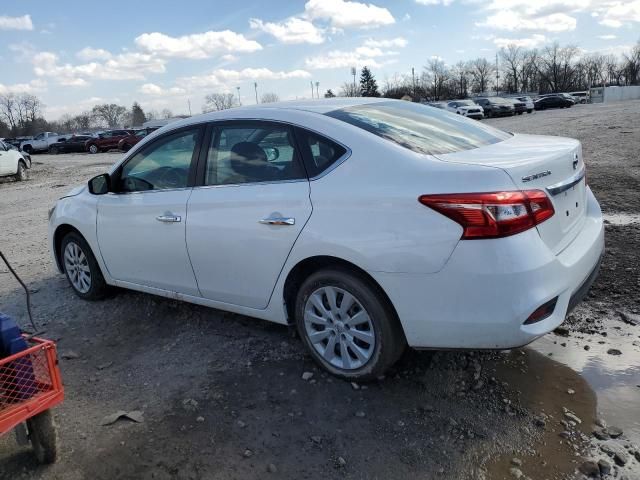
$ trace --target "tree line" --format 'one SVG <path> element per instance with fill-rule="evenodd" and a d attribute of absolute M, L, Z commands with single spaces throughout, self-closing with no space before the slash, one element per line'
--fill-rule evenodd
<path fill-rule="evenodd" d="M 94 105 L 91 109 L 75 115 L 65 114 L 56 121 L 48 121 L 42 116 L 43 104 L 35 95 L 9 93 L 0 95 L 0 138 L 24 136 L 31 136 L 43 131 L 53 131 L 59 133 L 67 133 L 89 131 L 103 128 L 132 127 L 141 126 L 144 122 L 149 120 L 174 117 L 170 109 L 165 109 L 160 112 L 153 110 L 145 112 L 138 103 L 134 102 L 131 108 L 111 103 Z"/>
<path fill-rule="evenodd" d="M 408 96 L 415 100 L 419 99 L 434 100 L 461 98 L 497 90 L 502 93 L 553 93 L 585 90 L 591 87 L 619 85 L 640 85 L 640 40 L 631 51 L 620 56 L 595 53 L 583 54 L 576 46 L 560 46 L 557 42 L 540 49 L 526 49 L 512 44 L 499 50 L 497 62 L 482 58 L 459 62 L 454 65 L 448 65 L 440 58 L 429 59 L 423 70 L 416 75 L 396 74 L 386 79 L 380 91 L 371 70 L 365 66 L 362 70 L 359 84 L 345 82 L 338 92 L 338 96 L 382 96 L 390 98 L 400 98 Z M 327 90 L 325 97 L 336 96 L 332 90 Z"/>

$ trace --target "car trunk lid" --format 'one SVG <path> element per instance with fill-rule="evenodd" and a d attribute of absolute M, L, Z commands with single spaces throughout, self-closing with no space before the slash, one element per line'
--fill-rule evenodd
<path fill-rule="evenodd" d="M 439 160 L 460 163 L 477 164 L 499 168 L 506 172 L 518 188 L 524 190 L 537 189 L 545 191 L 553 203 L 555 214 L 550 218 L 537 226 L 541 238 L 555 254 L 560 253 L 577 235 L 584 221 L 586 213 L 586 185 L 585 170 L 580 142 L 569 138 L 515 134 L 509 139 L 501 142 L 467 151 L 438 155 Z"/>

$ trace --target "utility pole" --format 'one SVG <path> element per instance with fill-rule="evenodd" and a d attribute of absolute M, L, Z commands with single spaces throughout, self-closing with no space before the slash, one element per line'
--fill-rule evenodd
<path fill-rule="evenodd" d="M 192 116 L 191 108 L 190 99 L 188 99 L 188 105 L 189 115 Z"/>
<path fill-rule="evenodd" d="M 415 102 L 416 93 L 415 76 L 415 71 L 413 66 L 412 69 L 412 76 L 413 94 L 413 99 Z"/>
<path fill-rule="evenodd" d="M 314 98 L 314 88 L 313 81 L 310 82 L 311 87 L 312 99 Z"/>
<path fill-rule="evenodd" d="M 498 53 L 496 53 L 496 96 L 499 96 L 499 72 L 498 57 Z"/>
<path fill-rule="evenodd" d="M 258 93 L 257 89 L 258 85 L 257 82 L 254 82 L 255 93 L 256 103 L 257 104 L 259 103 L 258 98 Z"/>
<path fill-rule="evenodd" d="M 239 86 L 238 86 L 236 86 L 238 95 L 239 106 L 241 106 L 240 88 Z"/>
<path fill-rule="evenodd" d="M 319 83 L 321 82 L 317 81 L 315 82 L 316 90 L 316 95 L 318 99 L 320 98 L 319 93 Z"/>
<path fill-rule="evenodd" d="M 356 96 L 357 89 L 356 88 L 356 73 L 357 75 L 356 67 L 352 67 L 351 69 L 351 73 L 353 77 L 353 85 L 354 89 L 353 90 L 353 95 Z"/>

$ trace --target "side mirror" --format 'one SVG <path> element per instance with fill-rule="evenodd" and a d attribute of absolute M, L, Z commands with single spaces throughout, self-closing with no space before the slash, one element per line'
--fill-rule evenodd
<path fill-rule="evenodd" d="M 95 195 L 103 195 L 107 193 L 111 190 L 111 179 L 109 174 L 105 173 L 97 176 L 89 180 L 88 184 L 89 192 Z"/>

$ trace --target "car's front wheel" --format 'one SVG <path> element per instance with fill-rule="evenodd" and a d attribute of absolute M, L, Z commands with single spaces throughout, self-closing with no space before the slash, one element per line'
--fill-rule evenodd
<path fill-rule="evenodd" d="M 53 155 L 57 155 L 59 152 L 59 148 L 54 146 L 49 148 L 49 153 Z"/>
<path fill-rule="evenodd" d="M 28 177 L 25 163 L 19 160 L 18 164 L 18 168 L 16 173 L 15 178 L 18 181 L 23 181 L 27 180 L 27 176 Z"/>
<path fill-rule="evenodd" d="M 303 342 L 316 362 L 329 372 L 344 379 L 365 381 L 377 378 L 396 362 L 404 350 L 406 342 L 398 321 L 390 305 L 383 299 L 383 295 L 369 279 L 347 270 L 333 268 L 316 272 L 304 281 L 298 291 L 295 308 L 295 318 L 298 330 Z"/>
<path fill-rule="evenodd" d="M 89 146 L 88 151 L 93 154 L 95 154 L 99 152 L 99 149 L 97 145 L 93 144 Z"/>
<path fill-rule="evenodd" d="M 107 292 L 107 286 L 96 259 L 84 238 L 76 232 L 70 232 L 62 239 L 60 254 L 61 261 L 66 276 L 75 293 L 82 298 L 88 300 L 97 300 L 103 298 Z"/>

